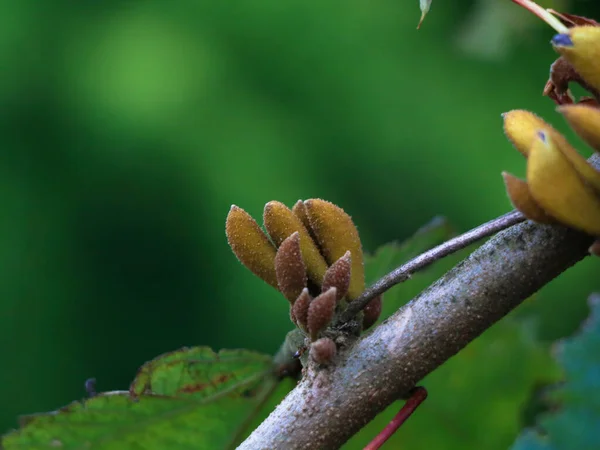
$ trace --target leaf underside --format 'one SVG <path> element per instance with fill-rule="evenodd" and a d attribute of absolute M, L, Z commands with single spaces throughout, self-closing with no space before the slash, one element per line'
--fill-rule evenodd
<path fill-rule="evenodd" d="M 278 381 L 272 373 L 272 357 L 244 350 L 233 350 L 216 353 L 205 347 L 191 347 L 164 354 L 142 366 L 128 391 L 119 391 L 100 394 L 95 397 L 75 402 L 55 412 L 26 416 L 21 419 L 21 428 L 3 436 L 2 445 L 3 449 L 45 449 L 50 448 L 73 449 L 89 448 L 100 449 L 222 449 L 233 448 L 247 431 L 248 426 L 277 387 Z M 286 393 L 278 392 L 279 398 Z"/>

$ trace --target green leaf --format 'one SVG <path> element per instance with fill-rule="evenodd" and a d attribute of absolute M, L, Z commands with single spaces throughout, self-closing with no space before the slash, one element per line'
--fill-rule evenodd
<path fill-rule="evenodd" d="M 557 412 L 544 414 L 539 418 L 536 431 L 528 429 L 516 442 L 512 450 L 535 450 L 539 449 L 550 450 L 596 450 L 600 448 L 600 398 L 598 394 L 600 387 L 600 294 L 590 296 L 591 315 L 578 334 L 559 343 L 557 350 L 557 360 L 565 371 L 564 382 L 553 388 L 548 397 L 554 406 L 560 406 Z"/>
<path fill-rule="evenodd" d="M 93 448 L 98 449 L 127 449 L 131 448 L 160 449 L 232 449 L 248 431 L 248 426 L 264 416 L 273 403 L 284 396 L 291 388 L 291 383 L 280 384 L 274 373 L 272 357 L 244 350 L 226 350 L 216 353 L 205 347 L 192 347 L 162 355 L 142 366 L 130 388 L 130 392 L 124 391 L 107 392 L 92 398 L 75 402 L 55 412 L 32 415 L 21 419 L 22 428 L 6 435 L 2 441 L 2 449 L 31 449 L 57 447 L 65 449 Z"/>
<path fill-rule="evenodd" d="M 131 394 L 136 396 L 148 392 L 158 395 L 173 396 L 188 395 L 198 399 L 210 399 L 223 393 L 236 392 L 240 389 L 245 389 L 256 381 L 264 378 L 272 368 L 272 358 L 267 355 L 263 355 L 245 350 L 223 350 L 216 354 L 208 347 L 187 348 L 164 354 L 143 365 L 139 371 L 130 388 Z"/>

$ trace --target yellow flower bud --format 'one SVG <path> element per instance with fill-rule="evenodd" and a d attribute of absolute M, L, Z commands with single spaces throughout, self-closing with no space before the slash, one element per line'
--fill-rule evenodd
<path fill-rule="evenodd" d="M 568 30 L 568 32 L 556 35 L 552 40 L 555 49 L 566 59 L 570 62 L 580 76 L 591 86 L 596 90 L 600 90 L 600 27 L 592 26 L 576 26 Z"/>
<path fill-rule="evenodd" d="M 589 164 L 585 158 L 578 153 L 576 149 L 571 146 L 564 136 L 543 120 L 531 112 L 523 110 L 513 110 L 503 115 L 505 132 L 508 138 L 518 151 L 527 157 L 534 142 L 537 138 L 537 132 L 542 130 L 551 137 L 554 143 L 584 180 L 594 188 L 600 190 L 600 174 Z"/>
<path fill-rule="evenodd" d="M 557 108 L 563 115 L 573 130 L 591 147 L 600 152 L 600 109 L 591 106 L 579 104 L 572 105 L 564 105 Z"/>
<path fill-rule="evenodd" d="M 351 300 L 357 298 L 365 288 L 362 245 L 357 230 L 350 216 L 342 209 L 332 203 L 319 199 L 311 199 L 304 202 L 312 230 L 328 263 L 332 264 L 344 256 L 348 250 L 351 254 L 351 278 L 348 292 L 348 296 Z"/>
<path fill-rule="evenodd" d="M 276 253 L 276 249 L 256 222 L 246 211 L 232 204 L 226 220 L 226 235 L 230 246 L 233 252 L 242 264 L 264 281 L 276 288 L 278 287 L 274 264 Z"/>
<path fill-rule="evenodd" d="M 305 206 L 303 201 L 302 200 L 298 200 L 294 205 L 292 208 L 292 212 L 298 217 L 308 231 L 311 232 L 310 223 L 307 215 Z"/>
<path fill-rule="evenodd" d="M 552 129 L 554 133 L 558 134 L 550 125 L 533 113 L 525 110 L 513 110 L 503 114 L 502 115 L 504 123 L 504 130 L 507 137 L 513 145 L 523 156 L 527 157 L 530 149 L 536 136 L 536 132 L 541 129 Z"/>
<path fill-rule="evenodd" d="M 310 236 L 308 231 L 299 218 L 286 206 L 282 202 L 272 201 L 265 205 L 263 216 L 264 226 L 277 247 L 288 237 L 297 231 L 300 238 L 300 246 L 303 258 L 309 278 L 320 286 L 328 266 L 315 243 Z"/>
<path fill-rule="evenodd" d="M 570 162 L 553 140 L 551 134 L 541 130 L 535 140 L 529 154 L 527 169 L 527 183 L 532 196 L 542 209 L 562 223 L 596 236 L 600 236 L 600 198 L 586 184 Z"/>
<path fill-rule="evenodd" d="M 593 148 L 600 149 L 600 111 L 596 108 L 583 105 L 565 105 L 558 109 L 565 117 L 576 133 Z M 562 148 L 561 149 L 585 182 L 595 190 L 598 195 L 600 195 L 600 172 L 595 169 L 588 161 L 575 151 L 569 151 Z"/>

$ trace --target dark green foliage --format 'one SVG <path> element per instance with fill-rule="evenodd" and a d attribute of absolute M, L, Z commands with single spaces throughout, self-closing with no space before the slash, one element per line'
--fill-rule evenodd
<path fill-rule="evenodd" d="M 558 343 L 555 357 L 564 370 L 564 381 L 549 390 L 547 398 L 552 410 L 540 416 L 535 428 L 524 432 L 511 449 L 516 450 L 595 450 L 600 449 L 600 295 L 596 294 L 590 297 L 591 314 L 588 320 L 576 335 Z"/>
<path fill-rule="evenodd" d="M 125 387 L 141 362 L 180 346 L 201 343 L 216 348 L 247 347 L 274 354 L 289 327 L 288 308 L 279 293 L 242 268 L 227 246 L 222 225 L 231 203 L 243 205 L 258 218 L 266 201 L 276 198 L 291 206 L 298 198 L 321 197 L 336 202 L 355 218 L 366 252 L 395 239 L 402 241 L 433 215 L 446 214 L 461 232 L 510 209 L 499 173 L 504 169 L 523 176 L 523 162 L 502 136 L 500 113 L 512 108 L 531 108 L 565 130 L 551 103 L 540 94 L 554 56 L 548 45 L 552 32 L 525 13 L 483 23 L 469 22 L 480 10 L 473 0 L 438 1 L 420 32 L 414 30 L 419 13 L 416 1 L 345 2 L 325 0 L 239 2 L 220 0 L 53 0 L 0 1 L 0 196 L 2 208 L 0 224 L 0 433 L 15 427 L 17 414 L 49 410 L 84 395 L 83 380 L 96 376 L 99 392 Z M 585 261 L 555 281 L 526 312 L 537 319 L 545 339 L 554 339 L 571 333 L 585 314 L 584 295 L 597 288 L 600 262 Z M 485 62 L 455 46 L 468 26 L 495 32 L 474 44 L 501 43 L 504 58 Z M 388 294 L 388 305 L 406 301 L 426 284 L 416 279 Z M 572 2 L 575 12 L 600 18 L 598 2 Z M 251 327 L 248 323 L 266 323 L 270 326 Z"/>

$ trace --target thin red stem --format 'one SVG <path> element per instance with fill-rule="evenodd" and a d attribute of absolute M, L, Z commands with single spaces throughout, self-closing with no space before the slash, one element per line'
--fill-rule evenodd
<path fill-rule="evenodd" d="M 427 390 L 423 387 L 416 387 L 413 391 L 410 397 L 389 424 L 363 449 L 366 450 L 378 450 L 398 429 L 414 412 L 419 405 L 427 398 Z"/>
<path fill-rule="evenodd" d="M 549 11 L 538 5 L 534 1 L 530 0 L 512 0 L 512 2 L 522 7 L 531 12 L 544 21 L 558 32 L 561 33 L 566 33 L 568 29 L 561 21 L 552 15 Z"/>

